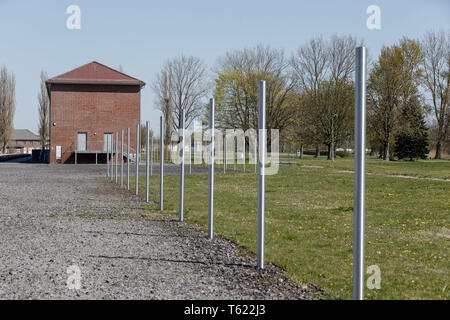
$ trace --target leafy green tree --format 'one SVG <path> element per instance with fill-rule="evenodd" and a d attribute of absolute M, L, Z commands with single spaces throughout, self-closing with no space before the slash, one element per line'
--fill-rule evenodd
<path fill-rule="evenodd" d="M 400 159 L 408 158 L 412 161 L 419 158 L 422 159 L 426 159 L 429 152 L 428 129 L 424 120 L 422 120 L 419 130 L 412 132 L 403 132 L 398 134 L 395 139 L 394 155 Z"/>
<path fill-rule="evenodd" d="M 400 117 L 401 127 L 395 138 L 394 155 L 400 159 L 409 158 L 411 161 L 418 158 L 426 159 L 429 152 L 428 143 L 428 127 L 425 120 L 424 111 L 420 97 L 417 94 L 410 97 L 408 101 L 404 105 Z"/>
<path fill-rule="evenodd" d="M 289 72 L 289 64 L 282 50 L 274 49 L 268 46 L 259 45 L 253 48 L 228 52 L 220 61 L 216 70 L 217 76 L 215 80 L 215 103 L 217 128 L 238 128 L 245 131 L 251 128 L 258 128 L 258 83 L 260 79 L 266 81 L 266 126 L 268 130 L 267 137 L 270 142 L 270 129 L 279 129 L 281 133 L 287 126 L 294 113 L 294 109 L 291 103 L 294 94 L 294 81 Z"/>
<path fill-rule="evenodd" d="M 429 151 L 428 146 L 428 140 L 427 129 L 424 130 L 424 135 L 398 134 L 395 139 L 394 155 L 400 159 L 408 158 L 412 161 L 417 158 L 426 159 Z"/>
<path fill-rule="evenodd" d="M 372 140 L 369 143 L 373 145 L 381 145 L 382 158 L 389 161 L 392 158 L 391 151 L 396 136 L 404 124 L 400 119 L 403 108 L 413 97 L 418 96 L 417 88 L 419 87 L 422 75 L 421 64 L 423 60 L 420 44 L 416 41 L 405 38 L 398 44 L 388 47 L 383 47 L 381 54 L 370 74 L 367 90 L 368 96 L 368 127 L 370 132 L 369 136 Z"/>
<path fill-rule="evenodd" d="M 319 124 L 317 128 L 317 134 L 321 137 L 322 143 L 326 145 L 328 149 L 328 159 L 333 161 L 336 147 L 345 143 L 352 139 L 354 119 L 354 87 L 353 82 L 346 80 L 337 80 L 323 83 L 319 92 L 319 101 L 316 106 L 315 111 L 315 116 Z"/>

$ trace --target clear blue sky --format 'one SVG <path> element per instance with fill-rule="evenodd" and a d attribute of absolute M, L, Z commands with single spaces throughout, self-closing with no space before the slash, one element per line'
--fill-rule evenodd
<path fill-rule="evenodd" d="M 284 49 L 288 55 L 313 36 L 321 35 L 326 38 L 334 34 L 350 34 L 363 39 L 371 57 L 375 59 L 383 45 L 392 45 L 404 35 L 413 38 L 421 37 L 427 30 L 450 29 L 450 1 L 446 0 L 397 0 L 393 1 L 375 0 L 307 0 L 229 0 L 225 1 L 207 0 L 112 1 L 94 0 L 47 0 L 32 1 L 0 0 L 0 65 L 4 65 L 16 74 L 16 95 L 17 105 L 14 124 L 16 128 L 28 128 L 37 133 L 38 124 L 37 97 L 39 89 L 40 71 L 44 70 L 52 77 L 94 60 L 115 68 L 122 64 L 125 73 L 145 81 L 147 85 L 142 93 L 141 121 L 149 120 L 154 129 L 159 130 L 159 112 L 156 108 L 150 84 L 165 61 L 182 53 L 201 57 L 211 69 L 219 57 L 229 50 L 245 48 L 261 43 Z M 81 30 L 70 30 L 66 28 L 66 9 L 71 3 L 81 7 Z M 381 8 L 381 30 L 367 30 L 366 25 L 366 8 L 373 3 Z"/>

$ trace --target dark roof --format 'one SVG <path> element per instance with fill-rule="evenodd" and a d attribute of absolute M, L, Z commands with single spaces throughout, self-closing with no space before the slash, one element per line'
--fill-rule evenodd
<path fill-rule="evenodd" d="M 145 85 L 145 82 L 127 75 L 95 61 L 84 65 L 70 71 L 49 79 L 46 81 L 47 85 L 52 83 L 67 84 L 108 84 L 131 85 L 138 85 L 142 87 Z"/>
<path fill-rule="evenodd" d="M 7 149 L 23 149 L 24 147 L 24 145 L 22 144 L 16 144 L 12 145 L 8 144 L 6 146 Z"/>
<path fill-rule="evenodd" d="M 37 141 L 41 141 L 40 136 L 33 133 L 30 130 L 26 129 L 14 129 L 11 136 L 11 140 L 18 140 Z"/>

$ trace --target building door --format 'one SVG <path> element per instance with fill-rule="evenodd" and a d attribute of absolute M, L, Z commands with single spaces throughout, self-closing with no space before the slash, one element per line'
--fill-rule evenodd
<path fill-rule="evenodd" d="M 112 135 L 112 133 L 104 133 L 104 151 L 107 152 L 111 152 Z"/>
<path fill-rule="evenodd" d="M 77 140 L 77 151 L 86 151 L 87 143 L 87 133 L 78 133 Z"/>

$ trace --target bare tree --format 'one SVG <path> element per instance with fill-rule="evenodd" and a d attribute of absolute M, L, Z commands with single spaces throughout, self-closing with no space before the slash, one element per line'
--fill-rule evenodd
<path fill-rule="evenodd" d="M 316 146 L 316 156 L 318 156 L 319 144 L 325 144 L 328 148 L 328 158 L 332 160 L 334 156 L 334 150 L 337 144 L 347 142 L 351 135 L 351 131 L 353 104 L 350 99 L 353 88 L 351 76 L 354 70 L 354 51 L 358 41 L 353 36 L 341 36 L 333 35 L 328 43 L 321 38 L 314 38 L 304 45 L 300 47 L 291 59 L 291 65 L 298 83 L 297 91 L 303 97 L 302 104 L 299 108 L 306 109 L 301 112 L 308 118 L 309 130 L 303 132 L 312 138 Z"/>
<path fill-rule="evenodd" d="M 307 105 L 311 107 L 311 109 L 304 113 L 308 118 L 310 136 L 313 137 L 313 141 L 316 146 L 316 157 L 320 155 L 319 146 L 321 142 L 317 132 L 318 129 L 315 117 L 311 111 L 313 111 L 318 102 L 318 93 L 321 84 L 325 79 L 328 62 L 326 50 L 326 45 L 324 41 L 320 36 L 312 39 L 306 44 L 300 47 L 291 59 L 291 64 L 294 70 L 294 74 L 298 80 L 299 86 L 299 93 L 305 96 L 309 96 L 312 103 Z"/>
<path fill-rule="evenodd" d="M 167 71 L 164 67 L 157 76 L 156 79 L 152 85 L 154 91 L 157 96 L 157 100 L 156 103 L 159 109 L 162 113 L 164 118 L 164 122 L 165 130 L 163 140 L 166 146 L 171 143 L 172 125 L 172 118 L 173 114 L 172 109 L 172 95 L 171 97 L 172 90 L 170 69 L 169 67 Z"/>
<path fill-rule="evenodd" d="M 449 94 L 450 62 L 450 34 L 446 35 L 444 31 L 434 32 L 430 32 L 426 33 L 421 43 L 424 56 L 423 71 L 424 69 L 424 83 L 426 88 L 431 96 L 433 111 L 437 126 L 435 137 L 436 148 L 435 159 L 440 159 L 444 141 L 446 140 L 449 131 L 450 121 Z"/>
<path fill-rule="evenodd" d="M 39 133 L 41 140 L 41 144 L 43 150 L 46 144 L 49 139 L 49 100 L 48 93 L 46 87 L 46 83 L 45 83 L 48 78 L 47 73 L 42 70 L 40 76 L 41 80 L 40 87 L 40 91 L 38 94 L 38 99 L 39 121 Z"/>
<path fill-rule="evenodd" d="M 9 74 L 6 66 L 3 66 L 0 71 L 0 145 L 2 145 L 3 153 L 6 153 L 6 148 L 11 136 L 13 128 L 13 121 L 15 110 L 15 77 L 13 73 Z"/>
<path fill-rule="evenodd" d="M 301 87 L 305 91 L 317 92 L 321 83 L 325 80 L 328 64 L 327 50 L 325 42 L 321 37 L 311 39 L 307 44 L 300 47 L 291 59 L 291 64 Z"/>
<path fill-rule="evenodd" d="M 346 36 L 342 36 L 332 35 L 328 49 L 329 55 L 329 64 L 330 80 L 337 82 L 344 79 L 350 79 L 354 71 L 355 65 L 355 49 L 357 45 L 357 40 L 350 35 Z"/>
<path fill-rule="evenodd" d="M 206 83 L 206 69 L 204 63 L 198 58 L 190 56 L 181 55 L 181 56 L 168 61 L 163 67 L 153 86 L 156 93 L 159 98 L 159 106 L 162 111 L 170 106 L 172 126 L 176 130 L 179 126 L 182 108 L 185 110 L 185 128 L 189 127 L 195 118 L 199 116 L 204 106 L 204 101 L 209 89 Z"/>
<path fill-rule="evenodd" d="M 328 159 L 333 160 L 336 146 L 339 143 L 343 143 L 351 139 L 352 134 L 354 105 L 352 96 L 353 92 L 352 74 L 355 67 L 355 48 L 357 45 L 357 39 L 351 36 L 339 36 L 335 35 L 331 37 L 328 47 L 328 58 L 329 80 L 325 91 L 329 92 L 325 101 L 325 105 L 320 105 L 319 112 L 319 117 L 324 125 L 320 127 L 324 142 L 328 148 Z"/>

